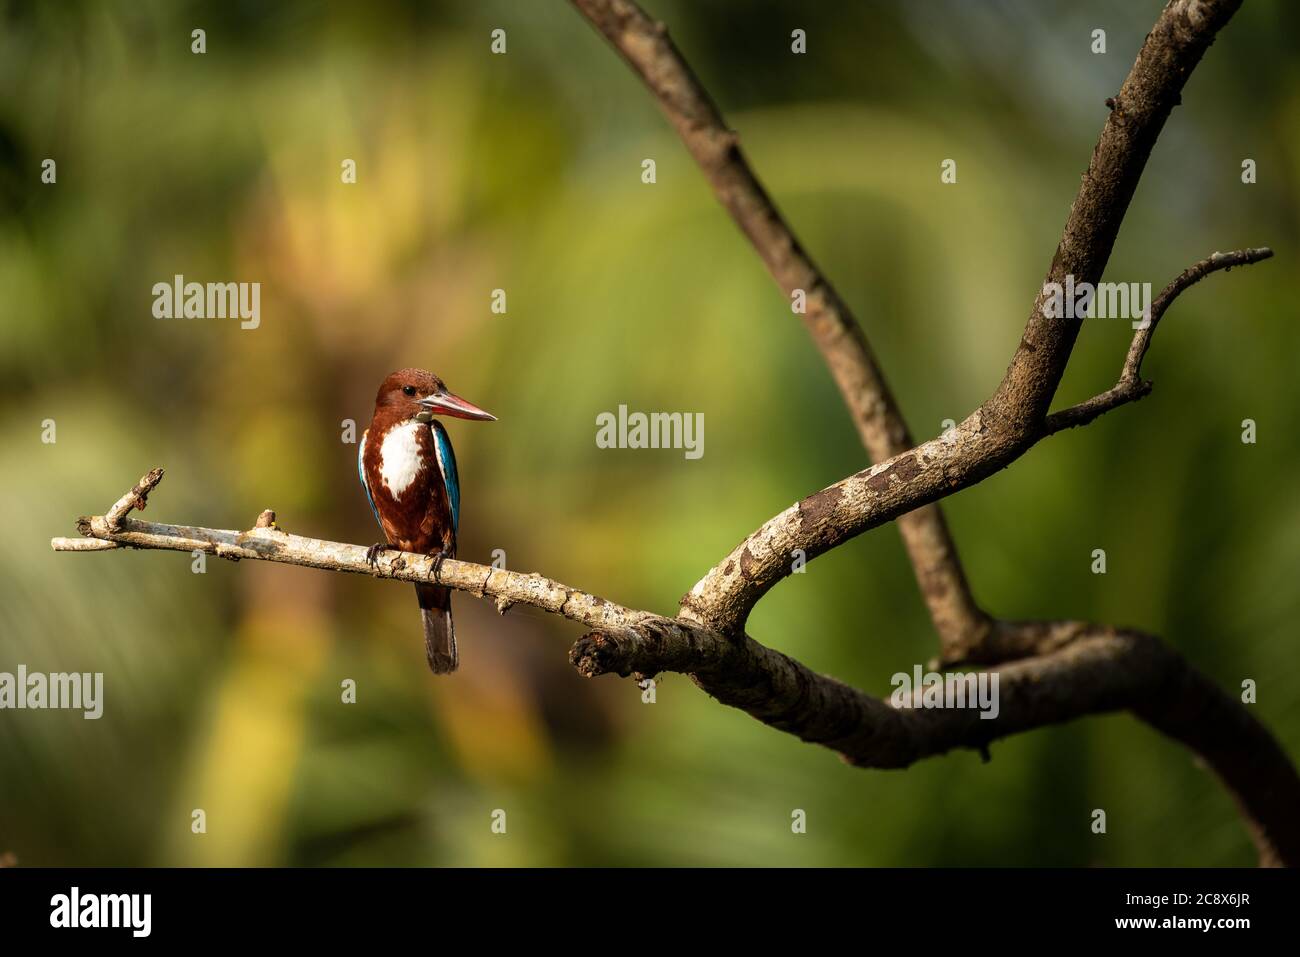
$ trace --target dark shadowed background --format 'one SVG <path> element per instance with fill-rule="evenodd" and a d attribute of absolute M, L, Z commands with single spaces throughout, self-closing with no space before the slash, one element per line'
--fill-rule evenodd
<path fill-rule="evenodd" d="M 545 574 L 629 605 L 665 612 L 728 549 L 775 512 L 866 464 L 849 418 L 805 333 L 635 77 L 565 2 L 0 4 L 0 670 L 104 671 L 105 713 L 0 711 L 0 852 L 38 864 L 792 864 L 1252 864 L 1255 856 L 1228 796 L 1184 751 L 1126 715 L 1092 719 L 995 743 L 990 764 L 965 751 L 897 772 L 865 772 L 711 701 L 683 676 L 666 676 L 649 705 L 630 681 L 580 679 L 565 659 L 579 627 L 523 608 L 499 618 L 490 604 L 455 596 L 463 670 L 438 681 L 425 668 L 416 603 L 409 586 L 267 564 L 211 561 L 200 575 L 182 553 L 53 554 L 47 542 L 111 503 L 153 465 L 168 469 L 147 519 L 246 528 L 268 506 L 296 533 L 368 544 L 377 538 L 341 423 L 368 421 L 376 386 L 393 368 L 424 365 L 501 421 L 449 424 L 462 475 L 461 557 Z M 1206 280 L 1171 310 L 1144 371 L 1157 385 L 1151 398 L 1055 439 L 946 506 L 978 598 L 1001 617 L 1072 617 L 1138 626 L 1161 634 L 1227 688 L 1258 681 L 1257 714 L 1300 756 L 1297 561 L 1300 556 L 1300 412 L 1295 299 L 1300 92 L 1294 5 L 1253 1 L 1228 26 L 1192 79 L 1144 175 L 1105 278 L 1157 286 L 1212 251 L 1271 244 L 1276 260 Z M 866 327 L 918 438 L 969 412 L 993 391 L 1011 355 L 1113 95 L 1161 6 L 1160 2 L 695 3 L 648 0 L 722 107 L 760 176 Z M 852 542 L 781 584 L 755 611 L 749 632 L 817 669 L 881 695 L 937 647 L 895 530 L 887 526 Z M 190 280 L 261 282 L 261 324 L 153 319 L 151 286 L 180 273 Z M 705 413 L 705 454 L 597 449 L 595 416 L 618 408 Z M 1076 401 L 1113 384 L 1131 333 L 1125 321 L 1087 322 L 1057 404 Z M 792 29 L 807 30 L 808 54 L 790 53 Z M 1090 573 L 1092 549 L 1107 550 L 1108 574 Z M 1092 809 L 1107 810 L 1108 834 L 1090 833 Z M 943 159 L 957 160 L 957 185 L 939 183 Z M 1258 184 L 1241 184 L 1242 159 L 1258 162 Z M 43 159 L 57 160 L 57 184 L 40 184 Z M 192 29 L 206 29 L 207 54 L 190 53 Z M 1107 30 L 1107 54 L 1090 52 L 1092 29 Z M 507 30 L 507 54 L 489 52 L 494 28 Z M 339 702 L 344 678 L 358 682 L 357 704 Z M 507 315 L 489 311 L 494 288 L 507 291 Z M 206 810 L 207 834 L 191 834 L 192 809 Z M 807 811 L 807 834 L 790 833 L 794 808 Z M 507 811 L 507 834 L 491 833 L 492 810 Z M 644 158 L 657 161 L 657 183 L 640 182 Z M 1258 443 L 1240 441 L 1245 418 L 1257 422 Z M 339 182 L 350 157 L 358 183 Z"/>

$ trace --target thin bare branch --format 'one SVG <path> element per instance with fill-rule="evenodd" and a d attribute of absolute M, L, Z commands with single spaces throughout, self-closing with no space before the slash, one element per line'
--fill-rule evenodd
<path fill-rule="evenodd" d="M 163 469 L 155 468 L 147 474 L 129 491 L 110 508 L 104 517 L 107 527 L 113 531 L 118 530 L 124 520 L 132 510 L 143 511 L 146 507 L 148 494 L 163 478 Z"/>
<path fill-rule="evenodd" d="M 1045 424 L 1045 434 L 1050 435 L 1068 429 L 1087 425 L 1104 414 L 1120 406 L 1138 401 L 1150 393 L 1153 384 L 1148 381 L 1121 380 L 1108 390 L 1072 406 L 1049 415 Z"/>
<path fill-rule="evenodd" d="M 54 551 L 70 551 L 85 552 L 111 550 L 121 547 L 116 542 L 99 539 L 56 537 L 51 539 L 51 545 Z"/>
<path fill-rule="evenodd" d="M 1151 391 L 1151 383 L 1141 379 L 1141 366 L 1152 341 L 1157 326 L 1169 306 L 1181 293 L 1213 272 L 1258 262 L 1273 257 L 1273 252 L 1268 246 L 1214 254 L 1191 266 L 1165 287 L 1152 304 L 1148 319 L 1137 328 L 1117 382 L 1112 388 L 1079 404 L 1051 414 L 1047 418 L 1044 432 L 1049 435 L 1064 429 L 1085 425 L 1118 406 L 1141 399 Z"/>
<path fill-rule="evenodd" d="M 373 566 L 367 560 L 367 547 L 304 537 L 286 532 L 274 524 L 274 512 L 263 512 L 253 528 L 243 531 L 145 522 L 122 517 L 114 529 L 106 516 L 88 516 L 78 520 L 78 529 L 85 538 L 53 538 L 50 544 L 55 551 L 93 551 L 125 547 L 200 552 L 234 561 L 259 560 L 416 583 L 432 582 L 512 604 L 531 605 L 591 627 L 639 628 L 644 622 L 660 618 L 647 612 L 634 611 L 544 577 L 451 559 L 442 560 L 435 571 L 435 560 L 429 556 L 390 550 L 382 552 Z M 162 469 L 155 469 L 141 482 L 151 489 L 161 480 Z M 662 619 L 671 625 L 677 620 Z"/>

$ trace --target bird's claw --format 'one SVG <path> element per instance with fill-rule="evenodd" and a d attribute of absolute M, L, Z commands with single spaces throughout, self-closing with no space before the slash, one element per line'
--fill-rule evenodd
<path fill-rule="evenodd" d="M 378 563 L 379 555 L 388 550 L 392 547 L 386 543 L 375 543 L 368 548 L 366 554 L 366 562 L 373 568 L 377 569 Z"/>
<path fill-rule="evenodd" d="M 443 549 L 428 554 L 433 561 L 431 572 L 431 576 L 435 582 L 440 582 L 440 576 L 442 563 L 449 557 L 447 550 Z"/>

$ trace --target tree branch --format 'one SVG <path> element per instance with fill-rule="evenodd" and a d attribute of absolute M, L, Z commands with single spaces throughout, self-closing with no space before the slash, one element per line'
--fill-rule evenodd
<path fill-rule="evenodd" d="M 1117 382 L 1112 388 L 1079 404 L 1049 415 L 1044 430 L 1046 436 L 1065 429 L 1085 425 L 1118 406 L 1140 399 L 1150 392 L 1152 383 L 1141 380 L 1141 366 L 1153 338 L 1156 327 L 1167 308 L 1179 294 L 1211 273 L 1272 258 L 1274 252 L 1268 247 L 1242 249 L 1228 253 L 1215 253 L 1190 267 L 1164 288 L 1152 304 L 1149 319 L 1137 328 Z"/>
<path fill-rule="evenodd" d="M 77 524 L 83 538 L 53 538 L 50 544 L 55 551 L 97 551 L 124 547 L 199 552 L 234 561 L 259 560 L 416 583 L 433 582 L 495 600 L 503 612 L 513 604 L 530 605 L 591 627 L 637 629 L 661 616 L 626 608 L 543 577 L 447 558 L 437 565 L 431 556 L 392 550 L 383 551 L 372 566 L 367 559 L 367 547 L 302 537 L 261 522 L 245 531 L 143 522 L 128 518 L 142 484 L 151 490 L 160 482 L 163 469 L 154 469 L 105 516 L 82 517 Z M 676 619 L 661 619 L 668 625 L 675 625 Z"/>
<path fill-rule="evenodd" d="M 111 531 L 118 531 L 124 518 L 133 510 L 143 511 L 146 507 L 148 494 L 160 483 L 165 470 L 156 467 L 147 474 L 129 491 L 110 508 L 105 516 L 106 527 Z"/>

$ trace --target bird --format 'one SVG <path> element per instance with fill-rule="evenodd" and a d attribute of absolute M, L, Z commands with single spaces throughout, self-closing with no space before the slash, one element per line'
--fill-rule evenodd
<path fill-rule="evenodd" d="M 496 417 L 449 391 L 442 379 L 423 369 L 407 368 L 390 374 L 379 387 L 370 424 L 362 436 L 358 452 L 358 472 L 372 511 L 386 539 L 368 548 L 367 560 L 377 567 L 379 553 L 392 548 L 434 556 L 435 577 L 443 559 L 455 557 L 461 496 L 456 461 L 448 433 L 435 415 L 494 422 Z M 459 657 L 451 613 L 450 589 L 434 584 L 418 583 L 415 587 L 422 620 L 427 661 L 434 674 L 448 674 L 458 669 Z"/>

